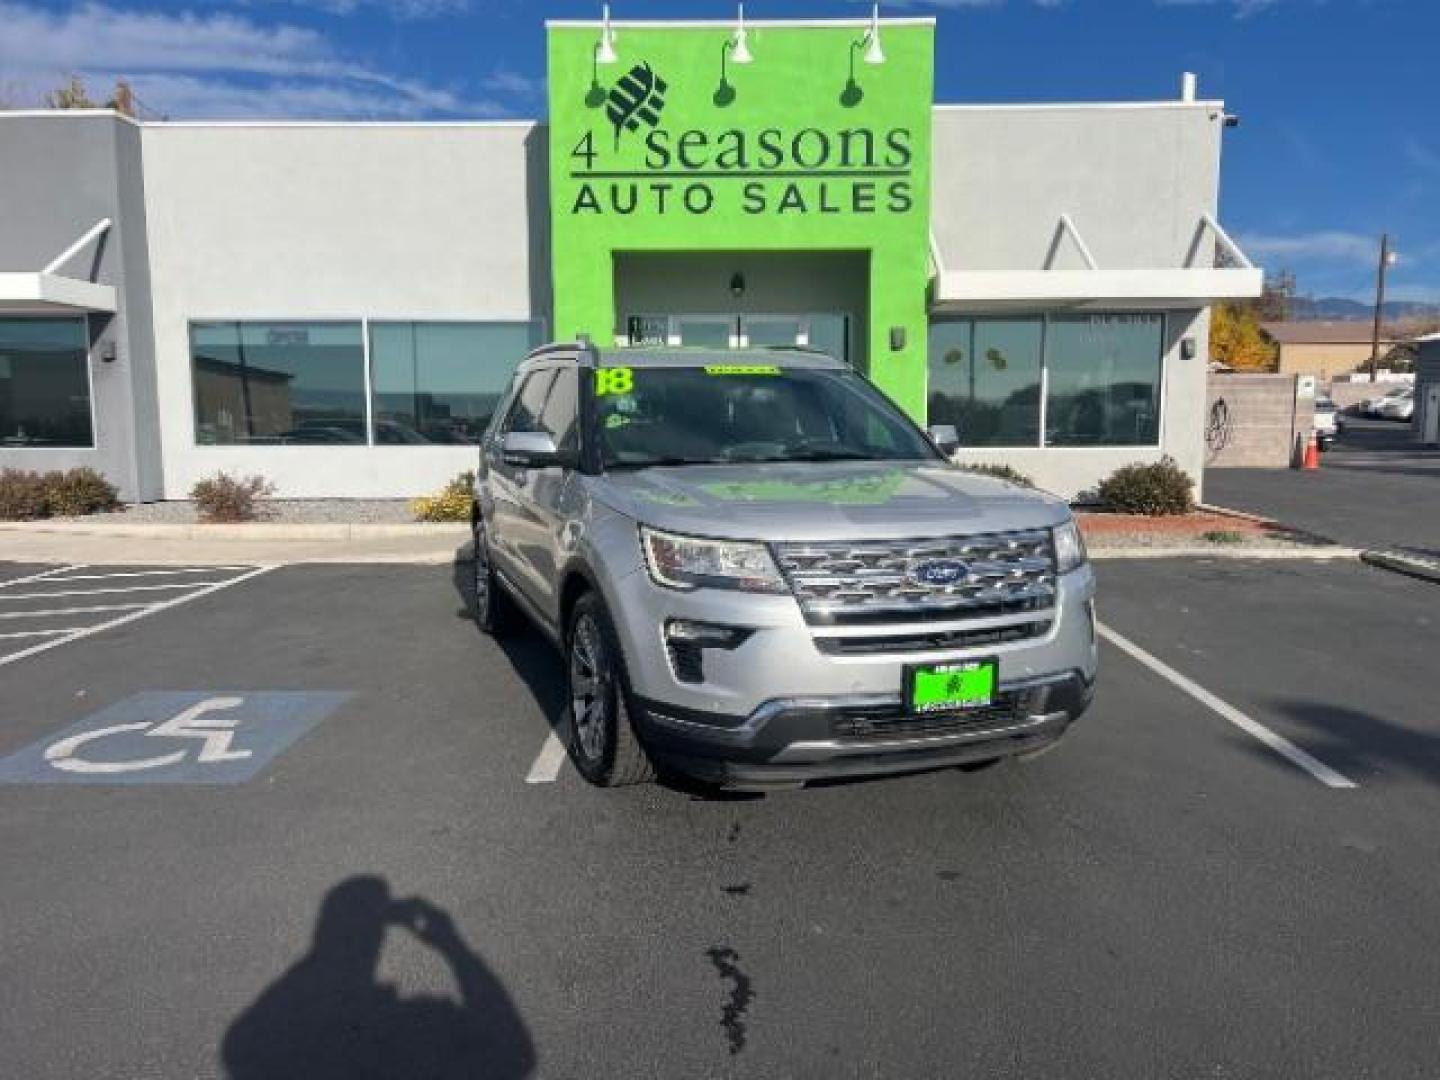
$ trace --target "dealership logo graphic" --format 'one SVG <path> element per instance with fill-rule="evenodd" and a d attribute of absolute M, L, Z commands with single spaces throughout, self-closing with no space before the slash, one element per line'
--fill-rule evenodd
<path fill-rule="evenodd" d="M 667 83 L 655 73 L 648 62 L 638 64 L 618 80 L 607 96 L 606 113 L 615 130 L 615 145 L 618 150 L 622 130 L 636 132 L 642 122 L 652 129 L 657 126 L 665 104 L 665 97 L 668 87 Z"/>

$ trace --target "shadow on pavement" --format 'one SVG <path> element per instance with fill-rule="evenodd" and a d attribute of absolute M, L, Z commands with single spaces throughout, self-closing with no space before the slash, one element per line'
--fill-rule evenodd
<path fill-rule="evenodd" d="M 491 642 L 501 650 L 540 706 L 551 728 L 561 740 L 565 740 L 564 717 L 564 670 L 560 657 L 552 645 L 523 615 L 513 632 L 498 638 L 491 638 L 474 625 L 474 586 L 467 542 L 463 561 L 458 552 L 452 570 L 452 584 L 461 603 L 456 616 L 469 621 L 478 639 Z"/>
<path fill-rule="evenodd" d="M 1408 773 L 1424 781 L 1440 784 L 1440 735 L 1415 729 L 1362 711 L 1334 704 L 1290 699 L 1277 701 L 1272 705 L 1279 713 L 1302 727 L 1305 732 L 1298 741 L 1305 750 L 1341 773 L 1361 782 L 1363 777 L 1382 779 Z"/>
<path fill-rule="evenodd" d="M 229 1080 L 328 1080 L 461 1078 L 519 1078 L 531 1076 L 537 1060 L 529 1033 L 504 987 L 460 936 L 447 912 L 420 898 L 396 899 L 382 877 L 355 875 L 332 888 L 322 902 L 309 951 L 275 981 L 232 1023 L 223 1040 L 222 1055 Z M 460 994 L 458 1004 L 449 996 L 400 996 L 392 986 L 378 982 L 377 968 L 388 931 L 392 926 L 412 934 L 446 961 Z"/>

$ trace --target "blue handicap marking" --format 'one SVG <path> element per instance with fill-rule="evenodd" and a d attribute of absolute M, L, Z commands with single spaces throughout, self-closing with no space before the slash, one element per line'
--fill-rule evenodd
<path fill-rule="evenodd" d="M 133 695 L 9 756 L 0 759 L 0 784 L 67 783 L 96 784 L 234 784 L 250 780 L 310 729 L 340 707 L 352 694 L 340 692 L 208 691 L 162 691 Z"/>

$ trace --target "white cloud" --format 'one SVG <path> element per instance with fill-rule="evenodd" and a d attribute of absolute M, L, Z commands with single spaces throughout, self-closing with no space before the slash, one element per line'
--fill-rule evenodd
<path fill-rule="evenodd" d="M 282 4 L 316 10 L 333 15 L 350 15 L 362 10 L 374 10 L 384 12 L 398 19 L 422 19 L 461 13 L 471 8 L 470 0 L 243 0 L 249 6 L 258 6 L 262 4 Z"/>
<path fill-rule="evenodd" d="M 276 117 L 382 116 L 415 117 L 435 114 L 489 116 L 507 111 L 496 101 L 469 101 L 457 91 L 388 72 L 336 51 L 328 39 L 313 29 L 285 24 L 262 24 L 237 15 L 129 11 L 90 2 L 63 12 L 50 12 L 27 4 L 0 0 L 0 71 L 35 97 L 73 72 L 88 78 L 97 97 L 119 76 L 130 79 L 140 99 L 155 110 L 176 117 L 253 116 Z"/>
<path fill-rule="evenodd" d="M 1356 265 L 1373 265 L 1378 257 L 1378 237 L 1343 231 L 1319 231 L 1315 232 L 1286 235 L 1253 233 L 1241 235 L 1238 239 L 1240 246 L 1251 256 L 1258 259 L 1313 260 Z"/>

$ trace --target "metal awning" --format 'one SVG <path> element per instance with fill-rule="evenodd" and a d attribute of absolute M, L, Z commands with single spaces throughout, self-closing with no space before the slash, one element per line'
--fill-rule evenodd
<path fill-rule="evenodd" d="M 85 313 L 92 312 L 115 313 L 118 305 L 118 294 L 115 287 L 61 274 L 61 269 L 83 249 L 106 233 L 112 224 L 109 218 L 100 221 L 38 271 L 0 271 L 0 311 L 39 313 Z"/>
<path fill-rule="evenodd" d="M 1122 307 L 1133 310 L 1152 310 L 1206 305 L 1216 301 L 1258 297 L 1263 291 L 1263 274 L 1208 213 L 1201 216 L 1185 263 L 1179 267 L 1102 269 L 1068 214 L 1061 214 L 1044 266 L 1039 270 L 963 271 L 946 269 L 939 247 L 932 238 L 933 287 L 932 308 L 939 311 L 974 312 L 1035 308 L 1084 310 Z M 1084 264 L 1084 269 L 1053 269 L 1060 246 L 1068 237 Z M 1211 266 L 1196 266 L 1207 233 L 1214 236 L 1221 257 Z"/>

